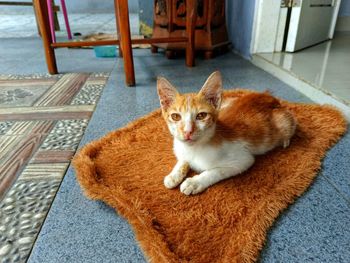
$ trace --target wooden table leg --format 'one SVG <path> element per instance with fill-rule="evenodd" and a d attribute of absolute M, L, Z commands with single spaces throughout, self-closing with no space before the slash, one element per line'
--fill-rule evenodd
<path fill-rule="evenodd" d="M 120 42 L 122 49 L 123 53 L 124 67 L 126 84 L 129 86 L 135 86 L 135 78 L 133 58 L 131 42 L 130 25 L 129 19 L 128 0 L 115 0 L 115 6 L 117 6 L 118 12 L 116 19 L 118 19 L 119 23 L 120 31 Z"/>
<path fill-rule="evenodd" d="M 35 12 L 36 12 L 42 38 L 44 48 L 45 52 L 45 56 L 49 73 L 52 74 L 58 74 L 56 61 L 54 48 L 51 47 L 52 39 L 51 33 L 50 32 L 48 14 L 48 10 L 46 1 L 38 0 L 34 0 L 33 5 L 34 3 Z"/>
<path fill-rule="evenodd" d="M 188 41 L 186 45 L 186 65 L 189 67 L 193 67 L 195 64 L 195 31 L 197 12 L 197 1 L 195 0 L 188 0 L 186 4 L 186 32 L 188 39 Z"/>

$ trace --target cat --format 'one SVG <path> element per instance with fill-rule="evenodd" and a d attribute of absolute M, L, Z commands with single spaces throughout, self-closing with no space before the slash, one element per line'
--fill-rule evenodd
<path fill-rule="evenodd" d="M 287 147 L 296 129 L 296 121 L 292 113 L 282 106 L 278 100 L 267 92 L 263 93 L 254 92 L 235 98 L 223 102 L 222 79 L 220 72 L 216 71 L 210 75 L 198 94 L 180 94 L 173 85 L 164 78 L 157 78 L 157 89 L 163 116 L 173 138 L 173 147 L 177 162 L 172 171 L 164 179 L 165 187 L 171 189 L 176 187 L 180 184 L 180 191 L 186 195 L 192 195 L 200 193 L 215 183 L 242 173 L 251 167 L 255 160 L 254 156 L 263 154 L 279 146 Z M 190 169 L 199 174 L 185 179 Z"/>

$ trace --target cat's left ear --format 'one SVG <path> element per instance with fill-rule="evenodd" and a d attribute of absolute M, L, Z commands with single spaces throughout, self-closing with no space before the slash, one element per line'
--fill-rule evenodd
<path fill-rule="evenodd" d="M 216 71 L 210 75 L 204 84 L 202 88 L 198 94 L 204 96 L 206 100 L 218 110 L 220 108 L 222 97 L 222 79 L 220 71 Z"/>

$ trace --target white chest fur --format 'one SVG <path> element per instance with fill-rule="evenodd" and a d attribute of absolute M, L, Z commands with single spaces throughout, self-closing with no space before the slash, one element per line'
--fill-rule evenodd
<path fill-rule="evenodd" d="M 252 155 L 249 151 L 245 146 L 243 142 L 238 141 L 234 142 L 225 142 L 220 145 L 202 144 L 195 144 L 191 145 L 176 139 L 174 139 L 174 151 L 177 159 L 189 163 L 190 167 L 197 172 L 204 172 L 202 171 L 218 168 L 232 167 L 239 166 L 252 158 Z"/>

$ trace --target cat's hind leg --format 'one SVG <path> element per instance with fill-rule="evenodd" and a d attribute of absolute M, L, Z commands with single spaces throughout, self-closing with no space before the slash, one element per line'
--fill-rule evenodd
<path fill-rule="evenodd" d="M 174 188 L 180 184 L 186 176 L 190 168 L 188 163 L 184 161 L 178 161 L 171 173 L 164 178 L 164 184 L 166 188 L 170 189 Z"/>
<path fill-rule="evenodd" d="M 283 109 L 280 109 L 273 112 L 273 120 L 276 127 L 278 128 L 281 138 L 280 142 L 284 148 L 288 147 L 291 139 L 294 134 L 296 129 L 297 123 L 292 113 L 287 110 Z"/>

